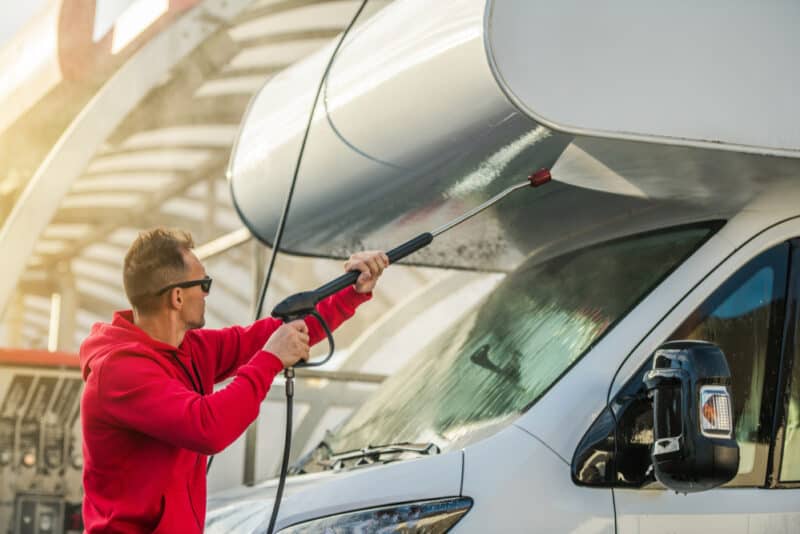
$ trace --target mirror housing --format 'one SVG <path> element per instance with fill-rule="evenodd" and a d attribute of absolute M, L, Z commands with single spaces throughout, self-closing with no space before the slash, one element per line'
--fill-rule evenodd
<path fill-rule="evenodd" d="M 675 341 L 666 343 L 657 349 L 653 357 L 653 368 L 645 374 L 644 381 L 653 402 L 654 441 L 650 456 L 657 480 L 677 492 L 686 493 L 709 490 L 731 480 L 737 475 L 739 464 L 739 447 L 733 435 L 734 426 L 731 390 L 731 377 L 725 356 L 719 347 L 711 343 L 699 341 Z"/>

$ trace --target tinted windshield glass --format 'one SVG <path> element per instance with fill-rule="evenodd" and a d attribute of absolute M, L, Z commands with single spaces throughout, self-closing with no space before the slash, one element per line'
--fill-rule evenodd
<path fill-rule="evenodd" d="M 700 244 L 711 232 L 710 227 L 683 227 L 627 237 L 564 254 L 542 262 L 535 254 L 511 273 L 470 313 L 412 358 L 404 368 L 389 379 L 370 401 L 361 407 L 328 442 L 333 450 L 338 451 L 395 442 L 433 442 L 444 449 L 460 447 L 489 433 L 512 420 L 533 403 L 615 323 Z"/>

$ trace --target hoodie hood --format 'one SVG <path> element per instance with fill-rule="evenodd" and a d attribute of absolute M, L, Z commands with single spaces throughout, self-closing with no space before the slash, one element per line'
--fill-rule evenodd
<path fill-rule="evenodd" d="M 89 375 L 93 366 L 113 352 L 123 351 L 135 349 L 137 352 L 156 355 L 160 353 L 167 353 L 177 351 L 176 347 L 152 338 L 144 331 L 135 325 L 133 321 L 133 314 L 131 310 L 115 311 L 111 323 L 95 323 L 92 328 L 90 334 L 82 343 L 79 352 L 82 377 L 85 381 Z"/>

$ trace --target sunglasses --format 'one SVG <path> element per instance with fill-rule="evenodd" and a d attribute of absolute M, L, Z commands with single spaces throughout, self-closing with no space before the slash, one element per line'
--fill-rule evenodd
<path fill-rule="evenodd" d="M 156 297 L 164 293 L 169 290 L 177 287 L 182 288 L 187 288 L 199 285 L 204 293 L 209 293 L 212 283 L 213 279 L 207 276 L 202 279 L 180 282 L 168 285 L 164 287 L 155 293 Z"/>

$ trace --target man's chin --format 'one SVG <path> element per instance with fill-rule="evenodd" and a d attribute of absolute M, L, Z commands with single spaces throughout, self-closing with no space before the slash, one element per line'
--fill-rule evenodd
<path fill-rule="evenodd" d="M 202 328 L 205 324 L 205 320 L 204 318 L 197 322 L 193 322 L 188 324 L 188 328 L 189 330 Z"/>

